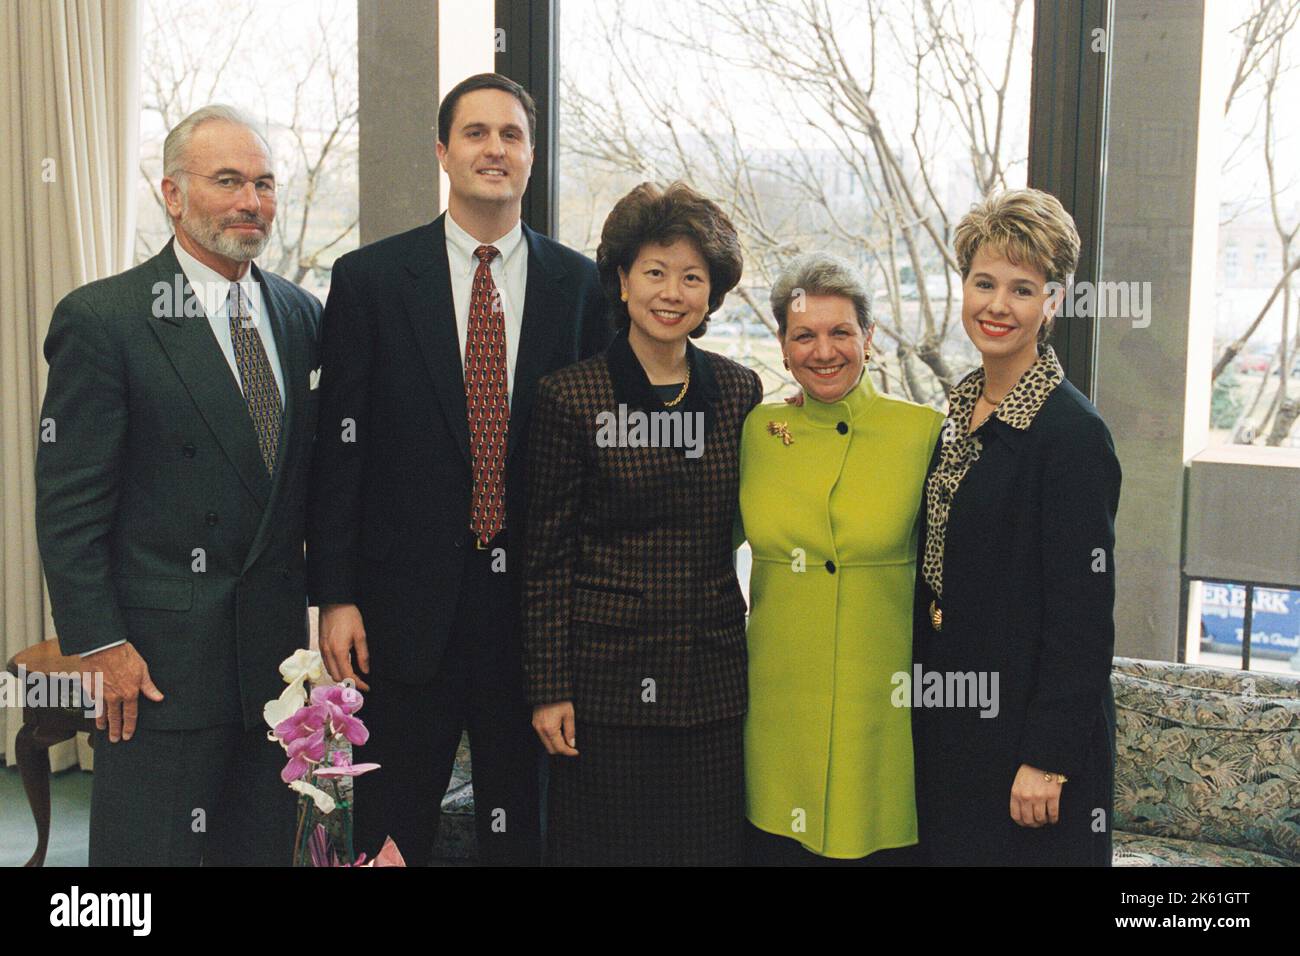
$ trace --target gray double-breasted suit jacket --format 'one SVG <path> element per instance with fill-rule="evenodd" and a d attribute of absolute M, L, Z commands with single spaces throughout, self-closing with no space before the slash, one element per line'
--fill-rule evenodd
<path fill-rule="evenodd" d="M 277 665 L 307 641 L 304 536 L 306 477 L 315 432 L 320 304 L 313 296 L 279 276 L 254 268 L 281 366 L 284 408 L 274 475 L 267 474 L 245 398 L 169 243 L 160 253 L 133 269 L 77 289 L 58 303 L 44 347 L 50 368 L 37 455 L 37 531 L 57 632 L 64 654 L 83 653 L 125 639 L 138 649 L 166 700 L 156 703 L 140 698 L 139 726 L 175 730 L 260 722 L 263 705 L 284 689 Z"/>

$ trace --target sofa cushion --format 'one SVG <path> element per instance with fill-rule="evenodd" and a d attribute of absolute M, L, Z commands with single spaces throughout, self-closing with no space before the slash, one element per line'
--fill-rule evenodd
<path fill-rule="evenodd" d="M 1248 850 L 1300 862 L 1300 700 L 1281 695 L 1236 694 L 1194 684 L 1140 677 L 1118 669 L 1111 674 L 1116 707 L 1115 831 Z M 1198 677 L 1210 669 L 1183 667 L 1179 678 Z"/>
<path fill-rule="evenodd" d="M 1113 835 L 1113 865 L 1117 867 L 1168 866 L 1198 866 L 1203 867 L 1226 866 L 1289 867 L 1297 864 L 1275 856 L 1251 850 L 1210 843 L 1151 836 L 1117 830 Z"/>
<path fill-rule="evenodd" d="M 1300 674 L 1294 675 L 1252 671 L 1252 672 L 1199 665 L 1116 657 L 1113 661 L 1113 671 L 1184 688 L 1198 688 L 1245 696 L 1275 697 L 1300 700 Z"/>

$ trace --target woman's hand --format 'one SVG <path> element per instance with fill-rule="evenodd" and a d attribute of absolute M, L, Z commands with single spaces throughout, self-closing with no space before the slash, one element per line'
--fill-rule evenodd
<path fill-rule="evenodd" d="M 1062 783 L 1045 780 L 1045 771 L 1026 765 L 1021 765 L 1013 782 L 1010 800 L 1010 816 L 1020 826 L 1038 828 L 1048 823 L 1055 824 L 1059 821 L 1059 805 Z"/>
<path fill-rule="evenodd" d="M 570 700 L 534 706 L 532 725 L 548 753 L 554 755 L 577 756 L 574 708 Z"/>

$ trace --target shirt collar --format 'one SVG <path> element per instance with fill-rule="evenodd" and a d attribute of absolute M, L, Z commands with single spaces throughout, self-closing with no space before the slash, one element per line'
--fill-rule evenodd
<path fill-rule="evenodd" d="M 202 304 L 205 314 L 209 317 L 224 313 L 232 281 L 194 257 L 178 242 L 173 239 L 173 250 L 192 291 Z M 251 318 L 256 316 L 261 302 L 260 296 L 255 294 L 258 290 L 252 263 L 239 282 Z"/>
<path fill-rule="evenodd" d="M 481 245 L 491 245 L 496 247 L 503 263 L 511 257 L 522 244 L 522 228 L 521 221 L 517 220 L 511 230 L 497 240 L 487 243 L 481 243 L 458 224 L 448 211 L 445 218 L 445 232 L 449 255 L 451 262 L 467 263 L 475 269 L 479 263 L 473 252 Z"/>
<path fill-rule="evenodd" d="M 850 422 L 861 418 L 876 401 L 878 394 L 869 375 L 864 372 L 859 383 L 840 399 L 834 402 L 821 402 L 804 390 L 804 417 L 815 426 L 834 427 L 840 422 L 845 421 Z"/>
<path fill-rule="evenodd" d="M 1037 360 L 1026 371 L 990 417 L 1020 431 L 1027 430 L 1049 395 L 1064 378 L 1063 370 L 1052 347 L 1048 345 L 1039 345 Z M 955 386 L 949 396 L 950 408 L 949 418 L 968 425 L 976 403 L 984 388 L 985 372 L 981 365 Z"/>

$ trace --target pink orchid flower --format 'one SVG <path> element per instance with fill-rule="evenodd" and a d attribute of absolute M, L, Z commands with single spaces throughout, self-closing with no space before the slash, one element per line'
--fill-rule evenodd
<path fill-rule="evenodd" d="M 363 763 L 361 764 L 350 764 L 342 766 L 323 767 L 316 770 L 316 777 L 356 777 L 379 768 L 381 764 L 375 763 Z"/>
<path fill-rule="evenodd" d="M 281 772 L 282 780 L 287 783 L 296 780 L 301 779 L 309 773 L 314 765 L 319 763 L 325 758 L 326 748 L 324 728 L 322 727 L 307 736 L 300 736 L 289 742 L 286 749 L 289 760 Z"/>
<path fill-rule="evenodd" d="M 351 715 L 362 706 L 364 699 L 355 689 L 340 685 L 331 686 L 314 688 L 311 694 L 312 705 L 321 708 L 329 722 L 334 733 L 339 733 L 355 746 L 364 745 L 368 739 L 369 733 L 362 721 Z"/>
<path fill-rule="evenodd" d="M 309 773 L 313 765 L 324 759 L 326 750 L 325 734 L 327 716 L 320 706 L 307 705 L 300 708 L 291 716 L 277 725 L 273 732 L 284 746 L 289 760 L 281 773 L 282 780 L 287 783 L 301 779 Z"/>

